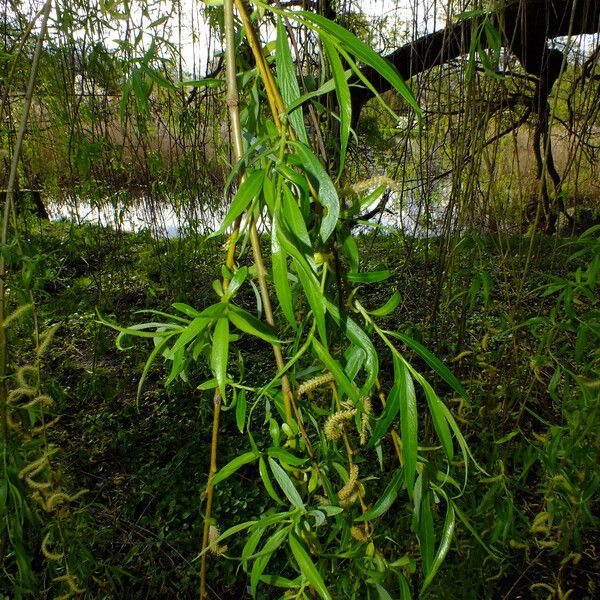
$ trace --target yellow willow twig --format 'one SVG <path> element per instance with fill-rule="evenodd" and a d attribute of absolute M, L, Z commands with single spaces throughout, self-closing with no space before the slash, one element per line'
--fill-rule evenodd
<path fill-rule="evenodd" d="M 236 162 L 240 160 L 243 154 L 243 146 L 238 106 L 239 106 L 236 79 L 236 66 L 234 50 L 233 11 L 233 5 L 232 0 L 225 0 L 224 12 L 225 16 L 226 67 L 228 89 L 227 104 L 229 109 L 232 134 L 234 155 Z M 213 415 L 210 462 L 207 486 L 201 554 L 200 579 L 200 599 L 204 600 L 207 596 L 206 585 L 206 568 L 207 554 L 204 550 L 209 546 L 211 514 L 214 497 L 214 478 L 217 472 L 218 441 L 222 396 L 221 391 L 217 386 L 213 398 Z M 229 237 L 226 259 L 226 266 L 229 271 L 233 270 L 235 263 L 236 244 L 240 229 L 241 221 L 241 216 L 236 219 L 233 230 Z M 226 293 L 229 283 L 229 278 L 223 278 L 223 289 Z"/>
<path fill-rule="evenodd" d="M 258 37 L 249 16 L 243 0 L 233 0 L 238 10 L 260 75 L 264 85 L 273 119 L 279 132 L 283 132 L 283 126 L 280 115 L 285 113 L 285 107 L 276 82 L 264 56 Z M 257 274 L 266 320 L 272 327 L 275 323 L 273 319 L 270 300 L 266 284 L 266 273 L 264 269 L 261 251 L 254 221 L 250 222 L 250 233 L 254 260 L 257 267 Z M 298 406 L 289 382 L 287 375 L 282 375 L 282 386 L 286 419 L 291 424 L 293 410 L 299 429 L 304 441 L 310 458 L 314 461 L 314 454 L 307 434 L 305 430 Z M 273 350 L 279 372 L 284 368 L 284 362 L 279 348 L 274 345 Z M 311 195 L 319 207 L 318 195 L 311 181 L 306 177 L 307 182 Z M 287 138 L 293 141 L 296 139 L 293 129 L 288 125 L 286 132 Z"/>

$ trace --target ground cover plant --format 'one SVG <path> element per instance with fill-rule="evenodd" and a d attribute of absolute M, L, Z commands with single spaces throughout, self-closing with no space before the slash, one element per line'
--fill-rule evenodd
<path fill-rule="evenodd" d="M 504 37 L 503 12 L 477 8 L 456 16 L 457 28 L 471 27 L 467 43 L 451 49 L 466 63 L 419 65 L 440 79 L 436 89 L 425 76 L 413 89 L 372 47 L 359 14 L 307 10 L 229 1 L 209 10 L 224 50 L 211 74 L 185 82 L 162 52 L 171 46 L 160 4 L 144 7 L 155 33 L 145 46 L 143 27 L 113 56 L 84 37 L 77 66 L 54 36 L 44 43 L 52 3 L 44 4 L 25 95 L 16 104 L 3 89 L 3 110 L 22 109 L 19 127 L 4 138 L 11 160 L 3 215 L 0 346 L 3 470 L 1 485 L 0 592 L 7 597 L 75 597 L 442 598 L 595 597 L 598 586 L 598 371 L 600 239 L 592 208 L 578 206 L 572 189 L 594 193 L 598 101 L 579 90 L 597 75 L 597 51 L 569 71 L 552 49 L 539 69 Z M 26 126 L 42 124 L 33 91 L 37 78 L 51 85 L 52 115 L 70 129 L 61 142 L 68 165 L 44 176 L 48 191 L 123 211 L 127 193 L 150 205 L 152 224 L 136 235 L 90 223 L 46 222 L 34 189 L 29 209 L 15 192 L 18 178 L 33 181 L 36 151 L 47 151 Z M 519 160 L 518 139 L 511 151 L 505 139 L 534 115 L 530 206 L 524 207 L 523 181 L 502 180 L 501 161 Z M 161 237 L 158 209 L 168 203 L 186 218 L 179 237 Z M 93 22 L 59 4 L 54 29 L 74 42 L 77 26 Z M 134 27 L 138 14 L 118 2 L 101 7 L 96 27 L 110 27 L 114 16 Z M 18 37 L 7 19 L 5 39 L 22 40 L 12 50 L 12 86 L 33 28 Z M 565 165 L 555 165 L 554 120 L 569 132 Z M 109 89 L 116 92 L 124 143 L 114 143 Z M 595 13 L 572 14 L 571 27 L 594 31 Z M 162 157 L 153 145 L 164 126 L 176 144 Z M 501 49 L 514 50 L 526 73 L 519 73 Z M 230 143 L 216 142 L 226 116 Z M 521 98 L 534 104 L 520 116 L 513 114 Z M 563 26 L 549 23 L 544 41 L 558 34 Z M 424 194 L 412 203 L 413 177 Z M 567 237 L 549 236 L 563 220 Z M 61 96 L 66 78 L 78 92 Z M 5 14 L 23 22 L 19 8 Z M 365 94 L 376 98 L 363 112 Z M 380 96 L 391 85 L 397 96 Z"/>

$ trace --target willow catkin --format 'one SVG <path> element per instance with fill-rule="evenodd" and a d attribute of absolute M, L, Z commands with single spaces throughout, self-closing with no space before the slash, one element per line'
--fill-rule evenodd
<path fill-rule="evenodd" d="M 221 535 L 218 525 L 210 525 L 209 530 L 209 536 L 208 540 L 211 547 L 211 553 L 218 556 L 223 555 L 227 551 L 228 547 L 227 545 L 222 546 L 215 543 Z"/>
<path fill-rule="evenodd" d="M 359 470 L 358 466 L 355 464 L 351 464 L 349 471 L 349 477 L 346 483 L 338 493 L 338 497 L 341 506 L 347 506 L 355 501 L 357 494 L 357 485 Z"/>
<path fill-rule="evenodd" d="M 365 396 L 361 399 L 363 407 L 363 412 L 361 416 L 360 441 L 360 445 L 363 446 L 367 443 L 367 440 L 369 428 L 369 423 L 372 412 L 372 407 L 370 398 Z"/>
<path fill-rule="evenodd" d="M 320 376 L 311 379 L 305 382 L 300 385 L 297 391 L 297 396 L 299 399 L 304 395 L 334 380 L 332 373 L 327 373 Z"/>
<path fill-rule="evenodd" d="M 41 549 L 42 553 L 48 560 L 53 561 L 58 561 L 62 559 L 65 553 L 53 553 L 48 549 L 48 545 L 50 537 L 50 532 L 48 532 L 44 538 L 41 545 Z"/>
<path fill-rule="evenodd" d="M 72 574 L 66 574 L 54 578 L 52 581 L 55 583 L 63 582 L 66 583 L 71 591 L 76 594 L 82 594 L 85 590 L 77 587 L 76 580 Z"/>
<path fill-rule="evenodd" d="M 356 413 L 356 409 L 347 409 L 338 411 L 328 417 L 324 426 L 324 433 L 326 438 L 331 441 L 334 441 L 338 439 L 342 436 L 346 422 L 353 418 Z"/>
<path fill-rule="evenodd" d="M 18 474 L 18 478 L 23 479 L 26 475 L 33 476 L 39 473 L 48 463 L 48 456 L 49 455 L 45 454 L 40 457 L 34 461 L 25 466 L 21 470 Z"/>
<path fill-rule="evenodd" d="M 39 387 L 39 373 L 38 368 L 32 365 L 25 365 L 18 369 L 15 374 L 17 382 L 20 388 L 35 392 Z M 34 380 L 32 384 L 30 378 Z"/>

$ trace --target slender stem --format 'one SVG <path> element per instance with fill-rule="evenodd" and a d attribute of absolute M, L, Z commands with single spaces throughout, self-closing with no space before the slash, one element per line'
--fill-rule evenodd
<path fill-rule="evenodd" d="M 233 0 L 225 0 L 224 12 L 225 22 L 226 67 L 227 85 L 227 103 L 229 110 L 233 142 L 234 159 L 238 162 L 243 154 L 243 144 L 239 114 L 239 102 L 237 93 L 235 47 L 233 19 Z M 214 478 L 217 472 L 218 442 L 222 397 L 221 390 L 217 387 L 213 399 L 213 416 L 211 446 L 210 463 L 206 493 L 206 503 L 204 519 L 200 573 L 200 599 L 204 600 L 207 596 L 206 585 L 206 568 L 207 556 L 206 549 L 209 543 L 210 524 L 214 497 Z M 240 228 L 241 218 L 237 218 L 233 231 L 230 235 L 226 258 L 226 265 L 229 271 L 233 269 L 235 260 L 236 244 Z M 226 292 L 229 283 L 229 279 L 223 278 L 223 288 Z"/>
<path fill-rule="evenodd" d="M 217 471 L 217 462 L 218 436 L 222 398 L 220 392 L 217 387 L 213 399 L 213 417 L 210 464 L 207 488 L 206 493 L 206 500 L 205 517 L 203 531 L 202 550 L 200 576 L 200 596 L 201 600 L 207 598 L 206 587 L 206 566 L 207 554 L 205 551 L 209 543 L 210 521 L 214 496 L 214 488 L 213 481 Z"/>
<path fill-rule="evenodd" d="M 266 272 L 255 222 L 252 220 L 250 227 L 250 238 L 252 249 L 254 262 L 256 267 L 260 293 L 266 320 L 269 325 L 275 326 L 275 322 L 268 290 L 266 282 Z M 290 424 L 293 420 L 292 413 L 293 396 L 288 377 L 284 374 L 282 377 L 282 388 L 286 421 Z M 285 364 L 280 348 L 276 344 L 272 345 L 278 372 L 284 368 Z"/>

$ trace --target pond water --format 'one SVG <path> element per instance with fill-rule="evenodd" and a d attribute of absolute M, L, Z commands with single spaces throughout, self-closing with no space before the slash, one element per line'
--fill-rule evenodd
<path fill-rule="evenodd" d="M 51 220 L 68 220 L 78 223 L 93 223 L 121 231 L 132 232 L 148 231 L 154 238 L 184 236 L 194 233 L 203 235 L 208 234 L 218 228 L 224 216 L 224 210 L 202 207 L 196 202 L 174 203 L 141 197 L 133 203 L 125 203 L 119 200 L 96 202 L 74 199 L 48 202 L 47 209 Z M 375 225 L 383 234 L 402 231 L 413 237 L 437 236 L 443 229 L 447 206 L 445 202 L 422 202 L 416 194 L 408 193 L 401 196 L 392 192 L 384 210 L 370 220 L 371 225 L 359 223 L 354 230 L 358 233 L 366 233 Z M 365 214 L 379 204 L 378 200 L 364 210 Z M 259 230 L 265 229 L 259 223 Z"/>
<path fill-rule="evenodd" d="M 189 203 L 183 206 L 141 198 L 131 205 L 120 202 L 89 202 L 80 200 L 56 201 L 50 202 L 47 208 L 51 220 L 67 220 L 79 223 L 94 223 L 101 226 L 113 228 L 120 231 L 132 232 L 149 231 L 153 237 L 175 237 L 187 235 L 193 232 L 207 234 L 217 228 L 223 216 L 221 211 L 211 211 Z"/>

